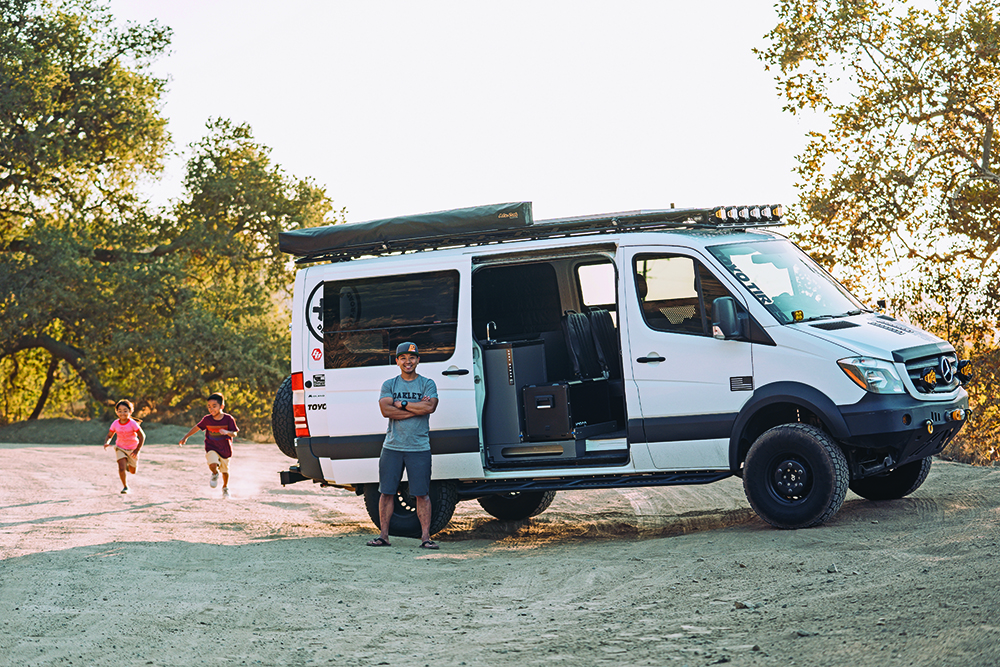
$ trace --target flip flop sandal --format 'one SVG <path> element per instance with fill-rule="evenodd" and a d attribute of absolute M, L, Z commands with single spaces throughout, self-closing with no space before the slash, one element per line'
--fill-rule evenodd
<path fill-rule="evenodd" d="M 438 544 L 430 540 L 428 540 L 421 543 L 420 548 L 436 550 L 440 548 Z"/>
<path fill-rule="evenodd" d="M 378 537 L 366 543 L 367 546 L 376 547 L 386 547 L 391 546 L 390 542 L 380 537 Z"/>

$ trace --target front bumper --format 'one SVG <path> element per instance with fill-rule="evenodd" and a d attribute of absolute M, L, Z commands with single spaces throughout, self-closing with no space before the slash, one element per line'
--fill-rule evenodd
<path fill-rule="evenodd" d="M 920 401 L 909 396 L 868 394 L 855 405 L 839 407 L 850 432 L 844 443 L 854 450 L 855 461 L 871 460 L 889 455 L 893 460 L 892 468 L 940 453 L 959 431 L 968 419 L 968 395 L 964 389 L 959 389 L 958 395 L 951 400 L 938 402 Z M 955 411 L 961 411 L 961 418 L 954 419 Z"/>

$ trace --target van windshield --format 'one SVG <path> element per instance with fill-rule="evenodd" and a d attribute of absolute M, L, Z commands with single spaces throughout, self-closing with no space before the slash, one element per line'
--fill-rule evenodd
<path fill-rule="evenodd" d="M 811 258 L 786 239 L 775 239 L 713 246 L 708 249 L 733 276 L 782 324 L 852 315 L 869 311 L 861 303 Z"/>

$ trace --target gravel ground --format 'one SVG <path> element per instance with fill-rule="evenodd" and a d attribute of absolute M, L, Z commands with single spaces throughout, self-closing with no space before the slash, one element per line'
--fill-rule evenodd
<path fill-rule="evenodd" d="M 460 504 L 453 522 L 438 536 L 440 552 L 420 551 L 417 540 L 396 537 L 388 549 L 363 546 L 374 533 L 361 499 L 347 491 L 303 483 L 281 488 L 276 472 L 290 463 L 273 445 L 236 442 L 229 501 L 210 485 L 201 447 L 172 445 L 187 429 L 151 424 L 130 495 L 121 495 L 113 455 L 99 447 L 106 425 L 55 421 L 1 430 L 0 463 L 5 473 L 0 488 L 0 665 L 466 665 L 470 666 L 579 664 L 684 665 L 997 665 L 1000 661 L 1000 470 L 936 461 L 925 484 L 910 498 L 877 504 L 850 494 L 842 510 L 822 527 L 797 531 L 775 531 L 754 516 L 736 478 L 705 486 L 560 493 L 548 511 L 527 522 L 498 522 L 472 502 Z"/>

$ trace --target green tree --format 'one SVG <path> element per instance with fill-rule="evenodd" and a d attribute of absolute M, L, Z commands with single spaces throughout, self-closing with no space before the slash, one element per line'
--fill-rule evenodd
<path fill-rule="evenodd" d="M 40 212 L 49 212 L 68 201 L 83 205 L 110 192 L 124 190 L 144 173 L 157 172 L 168 139 L 158 107 L 165 82 L 148 74 L 148 67 L 169 45 L 170 31 L 154 23 L 117 28 L 105 7 L 90 0 L 69 0 L 59 3 L 43 0 L 6 0 L 0 8 L 0 240 L 9 241 L 19 238 Z"/>
<path fill-rule="evenodd" d="M 287 291 L 292 279 L 291 265 L 277 250 L 277 235 L 282 230 L 328 223 L 332 204 L 323 190 L 308 179 L 293 179 L 270 161 L 269 149 L 255 142 L 249 127 L 222 120 L 210 121 L 206 138 L 193 146 L 182 197 L 168 210 L 153 213 L 136 193 L 140 176 L 158 171 L 168 139 L 158 111 L 162 82 L 148 75 L 148 65 L 168 44 L 169 32 L 154 25 L 118 29 L 103 6 L 86 0 L 59 4 L 24 0 L 4 6 L 0 67 L 0 130 L 7 139 L 0 175 L 0 380 L 0 421 L 38 417 L 49 400 L 65 406 L 82 395 L 89 416 L 101 415 L 117 398 L 130 397 L 144 410 L 168 419 L 202 407 L 200 399 L 212 391 L 225 391 L 246 425 L 263 424 L 274 389 L 287 372 Z"/>
<path fill-rule="evenodd" d="M 65 322 L 73 319 L 73 309 L 52 300 L 56 290 L 45 287 L 61 280 L 63 296 L 80 289 L 87 295 L 98 286 L 87 274 L 71 270 L 74 260 L 93 255 L 112 208 L 121 214 L 134 207 L 132 187 L 139 176 L 158 171 L 168 138 L 157 106 L 165 83 L 147 73 L 150 62 L 169 45 L 169 31 L 155 23 L 117 27 L 104 7 L 89 0 L 10 0 L 0 5 L 0 250 L 0 359 L 5 419 L 39 415 L 56 379 L 66 377 L 69 371 L 95 395 L 107 401 L 107 392 L 95 373 L 92 361 L 80 352 L 73 336 L 66 337 Z M 66 360 L 61 368 L 51 357 Z"/>
<path fill-rule="evenodd" d="M 779 23 L 768 35 L 771 46 L 758 55 L 776 71 L 776 79 L 792 113 L 810 109 L 829 118 L 829 128 L 809 133 L 809 144 L 797 160 L 801 203 L 791 211 L 798 230 L 793 236 L 812 255 L 835 270 L 855 290 L 869 298 L 888 297 L 894 312 L 905 315 L 951 341 L 963 354 L 971 355 L 979 379 L 969 388 L 976 414 L 950 453 L 973 461 L 1000 457 L 1000 393 L 995 382 L 1000 366 L 1000 177 L 995 163 L 994 134 L 1000 111 L 1000 2 L 996 0 L 944 0 L 918 4 L 872 0 L 782 0 L 778 6 Z"/>
<path fill-rule="evenodd" d="M 155 288 L 142 287 L 135 299 L 144 299 L 143 313 L 156 312 L 154 329 L 158 332 L 156 374 L 131 376 L 130 386 L 140 386 L 161 414 L 171 415 L 202 406 L 200 401 L 211 390 L 223 389 L 239 400 L 244 415 L 253 415 L 260 425 L 266 421 L 275 389 L 288 371 L 288 303 L 294 275 L 287 257 L 278 251 L 278 233 L 289 229 L 329 224 L 332 205 L 324 190 L 310 180 L 290 177 L 270 160 L 269 149 L 255 142 L 249 127 L 224 120 L 210 121 L 206 138 L 194 146 L 185 180 L 185 193 L 169 215 L 156 220 L 150 230 L 160 243 L 147 253 L 158 257 Z M 136 347 L 122 338 L 108 345 L 121 356 L 131 354 Z"/>
<path fill-rule="evenodd" d="M 17 370 L 17 353 L 43 349 L 66 364 L 97 406 L 107 406 L 122 395 L 136 398 L 141 408 L 167 419 L 201 407 L 201 399 L 211 391 L 224 390 L 251 420 L 262 426 L 274 390 L 287 371 L 287 291 L 293 277 L 288 260 L 277 251 L 277 233 L 285 229 L 325 224 L 332 207 L 324 191 L 310 181 L 290 178 L 270 162 L 267 149 L 255 142 L 247 126 L 216 120 L 189 162 L 185 194 L 171 212 L 153 216 L 140 207 L 115 206 L 92 209 L 65 222 L 58 218 L 35 225 L 25 251 L 4 253 L 10 279 L 26 286 L 12 302 L 4 326 L 3 349 Z M 37 375 L 30 392 L 41 399 Z M 37 370 L 43 362 L 29 356 Z"/>

